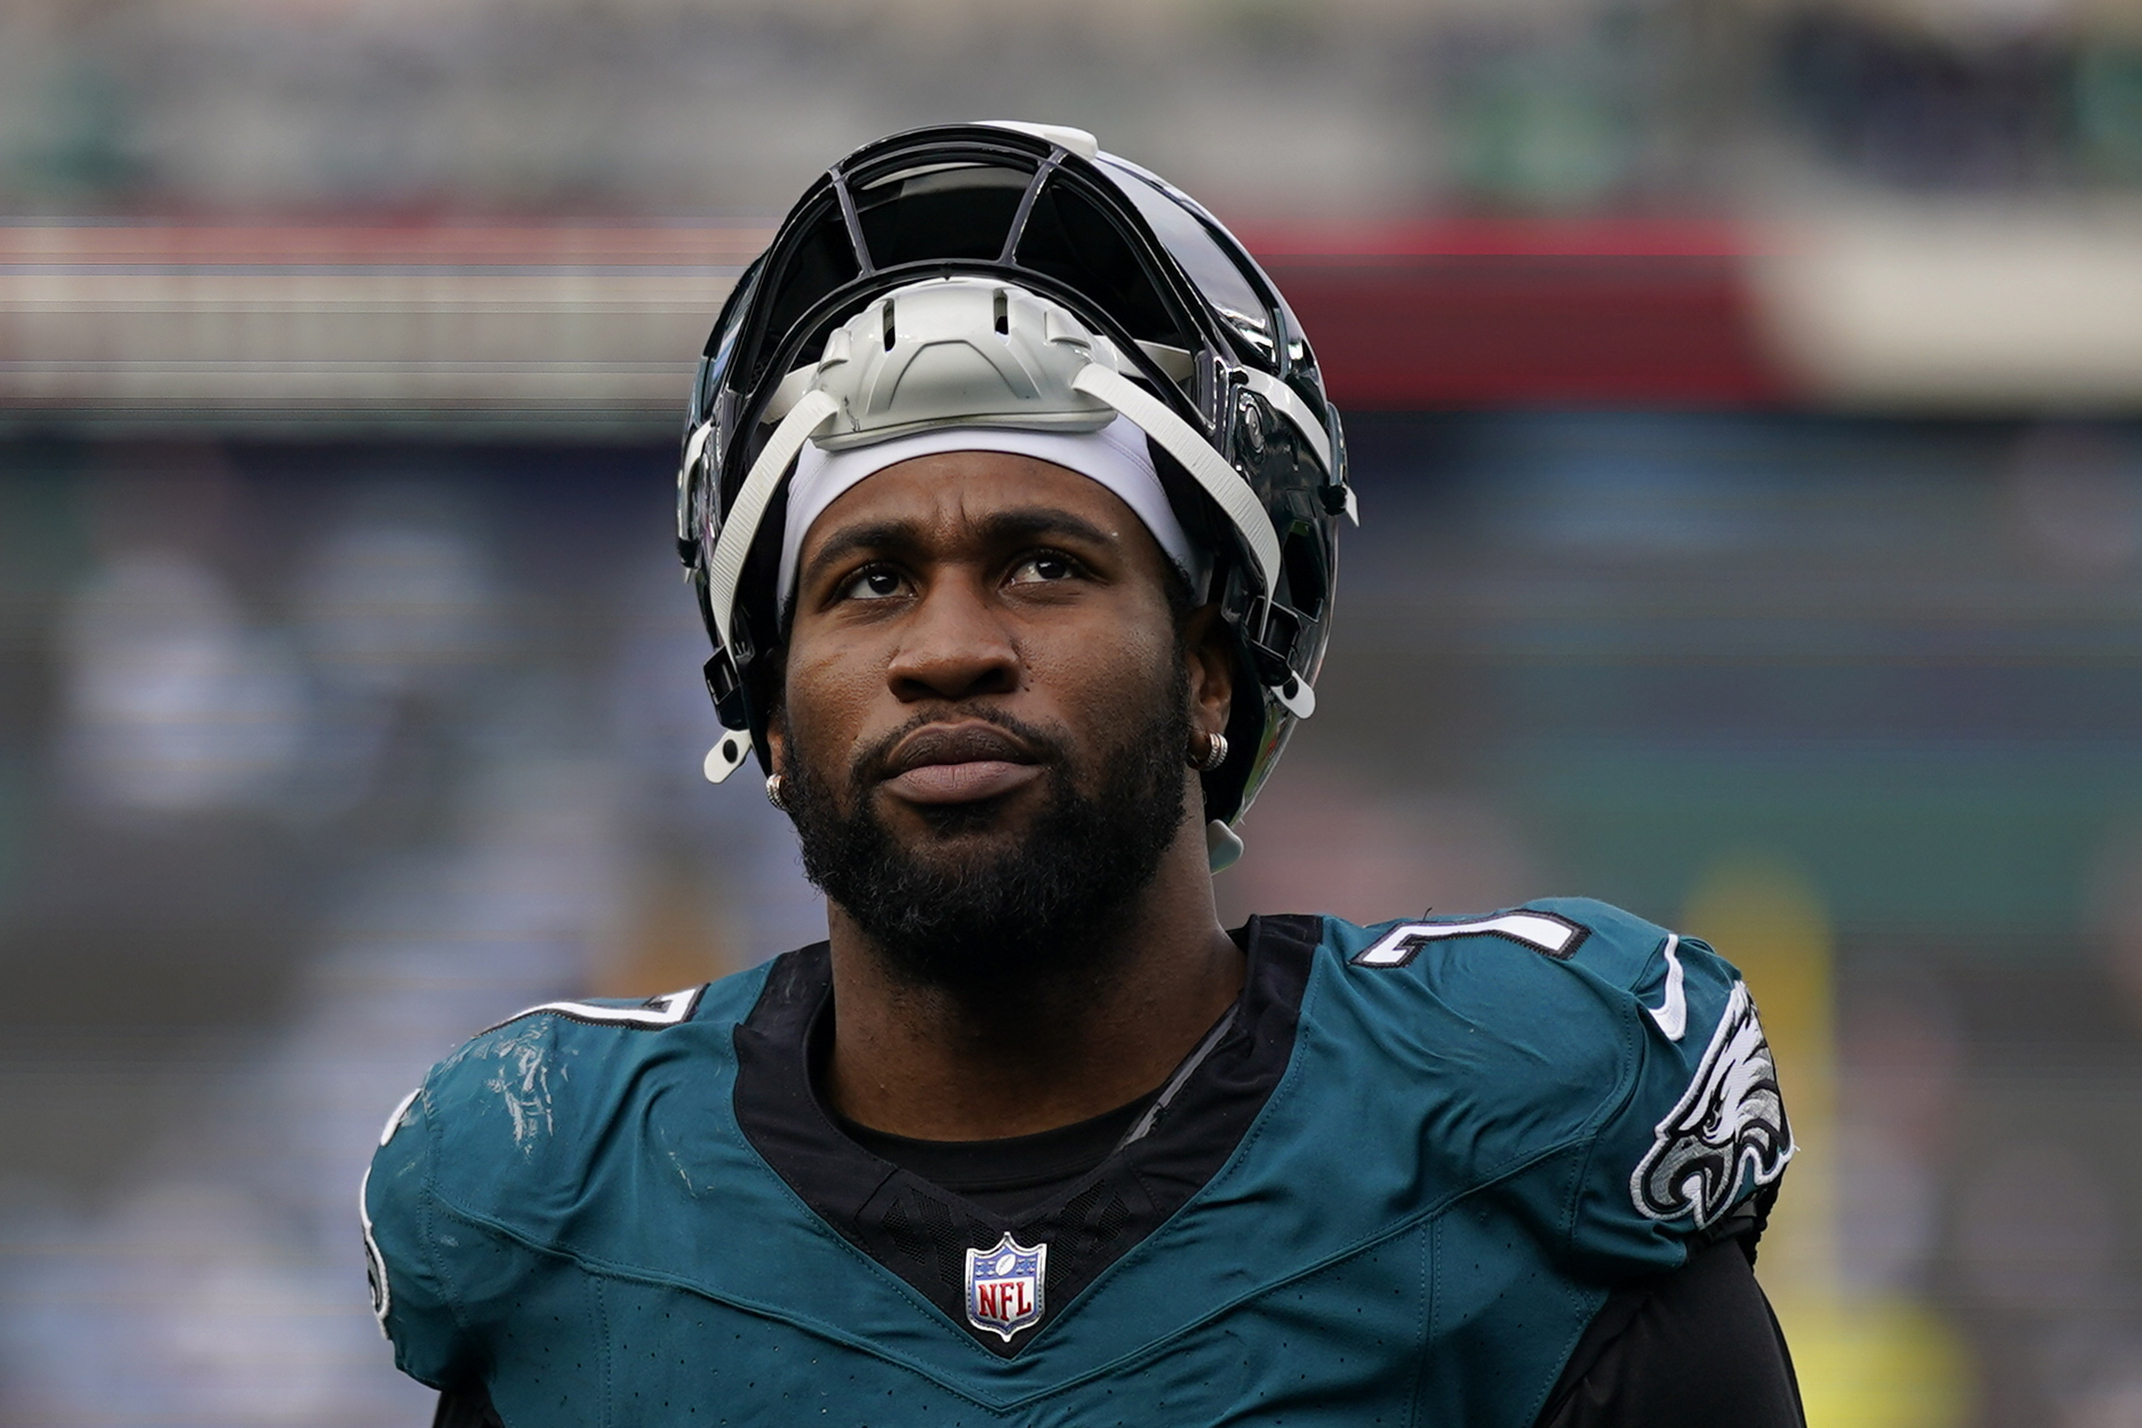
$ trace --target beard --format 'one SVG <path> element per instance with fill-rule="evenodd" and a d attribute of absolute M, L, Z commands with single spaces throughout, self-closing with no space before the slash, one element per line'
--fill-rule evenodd
<path fill-rule="evenodd" d="M 857 758 L 848 773 L 854 806 L 846 809 L 809 754 L 788 738 L 784 802 L 798 832 L 806 875 L 857 924 L 898 980 L 971 998 L 1035 992 L 1101 971 L 1110 932 L 1124 919 L 1134 898 L 1153 881 L 1186 811 L 1184 761 L 1190 738 L 1187 674 L 1177 660 L 1173 685 L 1126 741 L 1095 759 L 1099 771 L 1086 794 L 1065 741 L 987 707 L 960 709 L 958 714 L 997 725 L 1020 739 L 1043 760 L 1045 802 L 1022 835 L 989 837 L 998 813 L 994 802 L 923 808 L 925 836 L 903 844 L 876 813 L 868 793 L 892 748 L 912 729 L 943 715 L 922 715 Z"/>

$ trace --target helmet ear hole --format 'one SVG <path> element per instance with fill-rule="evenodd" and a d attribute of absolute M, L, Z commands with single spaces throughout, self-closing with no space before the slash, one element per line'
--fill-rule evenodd
<path fill-rule="evenodd" d="M 1162 488 L 1194 548 L 1207 551 L 1226 551 L 1234 538 L 1225 516 L 1193 477 L 1164 445 L 1148 437 L 1146 445 Z M 1224 586 L 1224 560 L 1218 563 L 1204 582 L 1205 588 L 1191 590 L 1193 607 L 1208 603 L 1222 593 Z"/>
<path fill-rule="evenodd" d="M 1328 592 L 1328 581 L 1319 543 L 1313 534 L 1297 529 L 1289 534 L 1282 543 L 1282 568 L 1286 578 L 1285 603 L 1302 616 L 1312 621 L 1321 617 Z"/>

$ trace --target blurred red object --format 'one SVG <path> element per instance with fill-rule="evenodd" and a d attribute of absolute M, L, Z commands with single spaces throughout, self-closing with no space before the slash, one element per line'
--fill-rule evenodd
<path fill-rule="evenodd" d="M 1735 224 L 1701 219 L 1451 219 L 1357 228 L 1251 230 L 1245 237 L 1314 339 L 1331 395 L 1343 406 L 1370 409 L 1596 404 L 1684 407 L 1775 406 L 1795 400 L 1795 385 L 1766 355 L 1745 271 L 1751 245 Z"/>

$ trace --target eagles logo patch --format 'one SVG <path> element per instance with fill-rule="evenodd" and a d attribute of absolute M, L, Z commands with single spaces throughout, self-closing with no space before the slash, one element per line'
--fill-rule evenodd
<path fill-rule="evenodd" d="M 1655 1130 L 1654 1144 L 1635 1169 L 1630 1184 L 1635 1207 L 1645 1218 L 1662 1221 L 1691 1215 L 1698 1230 L 1708 1226 L 1733 1204 L 1745 1168 L 1758 1186 L 1778 1179 L 1795 1150 L 1779 1091 L 1774 1060 L 1745 983 L 1735 981 L 1720 1022 L 1687 1092 Z"/>

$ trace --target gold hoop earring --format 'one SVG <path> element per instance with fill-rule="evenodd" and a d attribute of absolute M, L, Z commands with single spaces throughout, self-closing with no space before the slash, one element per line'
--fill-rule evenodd
<path fill-rule="evenodd" d="M 1190 759 L 1192 766 L 1202 773 L 1210 773 L 1220 768 L 1228 757 L 1229 743 L 1223 734 L 1215 732 L 1208 735 L 1203 756 Z"/>
<path fill-rule="evenodd" d="M 787 811 L 784 799 L 785 779 L 779 772 L 768 776 L 765 782 L 766 797 L 771 805 L 778 810 Z"/>

